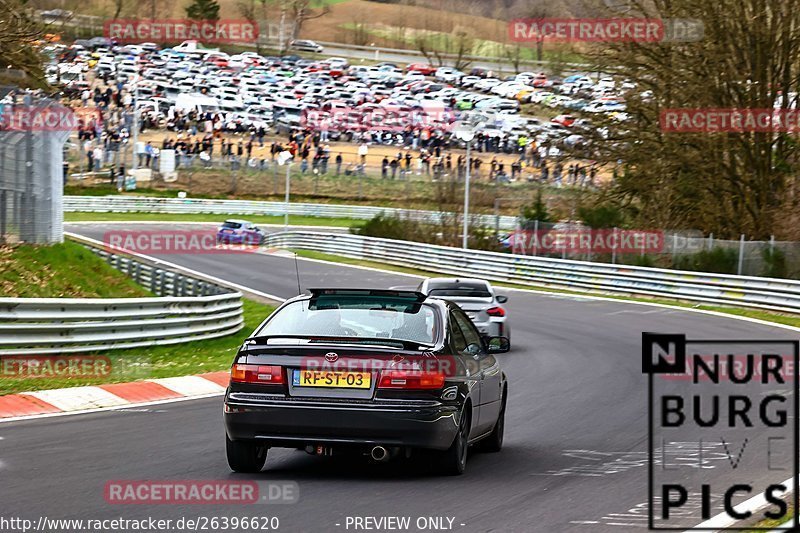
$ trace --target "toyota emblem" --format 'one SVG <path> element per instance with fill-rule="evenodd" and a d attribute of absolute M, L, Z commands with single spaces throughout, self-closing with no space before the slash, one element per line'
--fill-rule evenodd
<path fill-rule="evenodd" d="M 334 362 L 338 360 L 338 354 L 334 352 L 330 352 L 325 354 L 325 360 L 329 362 Z"/>

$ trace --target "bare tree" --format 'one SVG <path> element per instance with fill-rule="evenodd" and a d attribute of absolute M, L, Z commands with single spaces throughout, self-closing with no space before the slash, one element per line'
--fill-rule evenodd
<path fill-rule="evenodd" d="M 29 44 L 41 38 L 43 31 L 42 25 L 30 17 L 24 3 L 20 0 L 0 0 L 0 44 L 0 73 L 5 70 L 18 70 L 24 72 L 29 83 L 36 86 L 46 86 L 41 54 Z"/>
<path fill-rule="evenodd" d="M 259 28 L 259 23 L 257 15 L 258 8 L 257 7 L 257 0 L 240 0 L 237 4 L 237 9 L 243 18 L 255 26 Z M 255 39 L 256 53 L 260 55 L 261 53 L 261 34 Z"/>
<path fill-rule="evenodd" d="M 784 220 L 798 210 L 792 193 L 800 171 L 800 147 L 794 134 L 779 131 L 753 132 L 675 133 L 662 130 L 661 113 L 669 109 L 753 109 L 792 108 L 791 97 L 800 91 L 800 12 L 788 0 L 718 0 L 709 3 L 692 0 L 653 0 L 636 8 L 649 18 L 702 20 L 705 32 L 701 42 L 627 43 L 605 43 L 592 52 L 599 72 L 610 72 L 637 85 L 626 97 L 628 119 L 622 123 L 611 118 L 594 120 L 597 126 L 607 126 L 611 139 L 593 144 L 595 159 L 611 164 L 622 159 L 624 167 L 613 188 L 621 203 L 635 209 L 640 224 L 664 228 L 698 229 L 727 238 L 745 234 L 754 238 L 768 238 L 773 232 L 780 238 L 798 238 L 798 226 L 776 231 Z"/>
<path fill-rule="evenodd" d="M 367 44 L 369 41 L 369 35 L 368 31 L 367 26 L 363 19 L 359 16 L 356 20 L 353 21 L 351 25 L 352 33 L 352 38 L 353 44 L 362 46 Z"/>
<path fill-rule="evenodd" d="M 468 56 L 472 54 L 474 48 L 475 40 L 470 34 L 468 29 L 457 29 L 453 35 L 453 39 L 448 39 L 448 50 L 453 56 L 454 68 L 458 70 L 464 70 L 471 64 L 471 60 Z"/>
<path fill-rule="evenodd" d="M 118 19 L 122 11 L 125 4 L 125 0 L 114 0 L 114 7 L 115 9 L 114 14 L 111 18 L 115 20 Z"/>
<path fill-rule="evenodd" d="M 523 52 L 524 48 L 519 44 L 513 45 L 507 45 L 503 46 L 503 54 L 509 62 L 513 66 L 515 74 L 519 74 L 521 71 L 521 63 L 523 59 Z"/>
<path fill-rule="evenodd" d="M 321 9 L 312 9 L 310 6 L 312 0 L 286 0 L 289 13 L 292 17 L 292 27 L 291 38 L 296 39 L 299 35 L 305 22 L 327 15 L 330 11 L 330 7 L 326 4 Z"/>

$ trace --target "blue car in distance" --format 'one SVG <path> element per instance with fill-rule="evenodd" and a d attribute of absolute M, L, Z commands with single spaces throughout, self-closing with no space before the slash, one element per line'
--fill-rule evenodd
<path fill-rule="evenodd" d="M 229 219 L 224 222 L 218 231 L 216 239 L 219 244 L 233 244 L 262 245 L 265 239 L 265 232 L 251 223 L 243 220 Z"/>

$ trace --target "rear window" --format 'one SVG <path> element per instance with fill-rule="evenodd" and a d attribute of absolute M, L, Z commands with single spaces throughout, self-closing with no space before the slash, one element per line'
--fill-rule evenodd
<path fill-rule="evenodd" d="M 476 297 L 487 298 L 492 296 L 486 284 L 464 282 L 462 283 L 441 283 L 429 284 L 428 289 L 428 294 L 433 296 L 468 297 Z"/>
<path fill-rule="evenodd" d="M 240 229 L 243 225 L 240 223 L 227 221 L 222 224 L 222 228 L 225 229 Z"/>
<path fill-rule="evenodd" d="M 343 298 L 321 298 L 298 301 L 287 305 L 274 315 L 257 334 L 257 336 L 296 336 L 301 339 L 311 337 L 339 337 L 346 336 L 355 340 L 378 339 L 405 341 L 428 345 L 435 344 L 439 320 L 435 309 L 429 305 L 402 299 L 393 299 L 361 297 Z"/>

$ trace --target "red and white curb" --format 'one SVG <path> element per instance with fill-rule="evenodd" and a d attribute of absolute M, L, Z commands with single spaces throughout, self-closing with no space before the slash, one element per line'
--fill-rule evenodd
<path fill-rule="evenodd" d="M 86 386 L 12 394 L 0 397 L 0 423 L 9 421 L 61 415 L 83 413 L 127 407 L 147 405 L 222 395 L 226 389 L 230 375 L 225 371 L 189 376 L 154 379 L 143 381 L 93 386 Z"/>

